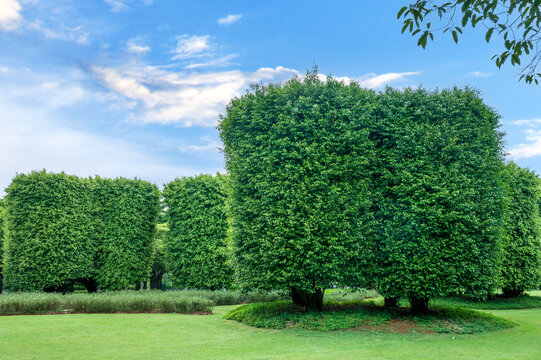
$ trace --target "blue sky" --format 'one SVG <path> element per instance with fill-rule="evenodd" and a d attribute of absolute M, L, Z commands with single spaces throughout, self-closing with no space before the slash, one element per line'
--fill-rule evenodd
<path fill-rule="evenodd" d="M 4 189 L 16 173 L 42 169 L 84 176 L 138 177 L 161 185 L 177 177 L 222 171 L 224 166 L 216 124 L 229 99 L 243 94 L 252 82 L 282 82 L 295 74 L 303 74 L 316 63 L 320 73 L 357 80 L 364 86 L 379 89 L 385 86 L 421 86 L 430 89 L 469 85 L 480 90 L 485 101 L 502 116 L 502 128 L 507 134 L 507 151 L 517 163 L 541 173 L 541 87 L 517 82 L 517 69 L 509 66 L 497 70 L 491 59 L 501 44 L 498 39 L 486 45 L 482 31 L 467 30 L 456 46 L 447 34 L 438 36 L 423 51 L 409 35 L 402 35 L 395 15 L 404 1 L 228 1 L 118 0 L 72 1 L 0 0 L 0 189 Z"/>

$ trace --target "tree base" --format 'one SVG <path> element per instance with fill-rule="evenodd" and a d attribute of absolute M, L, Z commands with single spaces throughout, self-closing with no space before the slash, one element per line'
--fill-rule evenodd
<path fill-rule="evenodd" d="M 519 296 L 523 294 L 524 292 L 524 290 L 520 289 L 503 289 L 503 293 L 501 297 L 506 298 L 511 298 Z"/>
<path fill-rule="evenodd" d="M 429 312 L 428 304 L 430 299 L 426 298 L 422 298 L 410 297 L 409 300 L 411 307 L 411 312 L 415 314 L 425 314 Z"/>
<path fill-rule="evenodd" d="M 397 297 L 385 297 L 384 300 L 384 306 L 387 307 L 391 308 L 398 307 L 398 302 L 399 298 Z"/>
<path fill-rule="evenodd" d="M 95 280 L 93 279 L 82 279 L 84 280 L 80 280 L 80 281 L 85 287 L 88 293 L 92 293 L 97 291 L 97 284 Z"/>
<path fill-rule="evenodd" d="M 290 295 L 294 304 L 300 306 L 304 307 L 307 311 L 312 310 L 323 311 L 323 305 L 324 289 L 315 289 L 314 292 L 310 292 L 291 287 L 290 291 Z"/>

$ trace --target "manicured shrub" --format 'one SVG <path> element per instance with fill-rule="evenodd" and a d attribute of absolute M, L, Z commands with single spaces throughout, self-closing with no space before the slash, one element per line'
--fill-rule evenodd
<path fill-rule="evenodd" d="M 43 171 L 17 175 L 6 190 L 5 202 L 7 213 L 7 235 L 5 241 L 4 273 L 5 287 L 10 290 L 30 290 L 67 291 L 76 280 L 88 277 L 93 273 L 93 259 L 95 248 L 91 218 L 91 194 L 88 181 L 62 173 L 54 174 Z"/>
<path fill-rule="evenodd" d="M 505 203 L 505 189 L 503 183 L 503 159 L 502 134 L 498 129 L 499 116 L 481 100 L 477 91 L 456 89 L 430 92 L 422 89 L 388 90 L 380 94 L 372 125 L 371 136 L 376 148 L 373 160 L 376 164 L 373 183 L 376 232 L 372 246 L 372 278 L 376 289 L 386 298 L 408 297 L 415 311 L 427 311 L 428 299 L 447 295 L 452 292 L 484 297 L 496 288 L 500 262 L 500 241 L 504 223 Z"/>
<path fill-rule="evenodd" d="M 534 172 L 521 168 L 511 161 L 506 167 L 507 173 L 509 197 L 508 216 L 506 223 L 506 234 L 501 271 L 501 286 L 505 297 L 511 297 L 520 295 L 526 290 L 537 289 L 541 281 L 541 221 L 539 203 L 541 196 L 541 180 Z"/>
<path fill-rule="evenodd" d="M 166 185 L 163 192 L 170 228 L 167 239 L 166 246 L 169 270 L 177 287 L 182 287 L 200 289 L 220 289 L 232 287 L 232 270 L 228 262 L 228 253 L 226 242 L 228 224 L 225 207 L 227 177 L 219 174 L 215 176 L 203 175 L 178 179 Z"/>
<path fill-rule="evenodd" d="M 134 282 L 146 279 L 149 275 L 153 237 L 159 206 L 159 192 L 156 186 L 140 180 L 114 179 L 84 179 L 64 174 L 53 174 L 43 171 L 17 175 L 7 190 L 5 201 L 7 229 L 4 273 L 6 288 L 13 291 L 22 290 L 71 291 L 76 281 L 83 282 L 89 291 L 100 289 L 123 289 Z"/>
<path fill-rule="evenodd" d="M 95 272 L 93 278 L 98 289 L 107 290 L 118 290 L 125 289 L 131 284 L 148 280 L 151 264 L 155 229 L 160 206 L 159 202 L 160 194 L 156 186 L 147 182 L 137 179 L 131 180 L 123 178 L 111 179 L 103 179 L 98 177 L 92 180 L 95 216 L 94 217 L 97 248 L 95 259 Z"/>
<path fill-rule="evenodd" d="M 361 88 L 355 83 L 348 85 L 330 78 L 322 82 L 314 71 L 302 79 L 296 77 L 282 85 L 254 85 L 251 92 L 230 102 L 226 115 L 220 120 L 219 129 L 224 145 L 226 168 L 230 176 L 231 198 L 230 203 L 231 235 L 236 273 L 241 286 L 246 289 L 272 289 L 290 291 L 294 302 L 310 308 L 321 309 L 324 289 L 334 284 L 359 286 L 363 260 L 362 244 L 370 234 L 370 194 L 370 161 L 373 157 L 368 129 L 376 93 Z"/>

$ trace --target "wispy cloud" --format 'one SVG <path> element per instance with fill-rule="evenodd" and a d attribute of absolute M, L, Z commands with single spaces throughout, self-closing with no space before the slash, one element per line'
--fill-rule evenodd
<path fill-rule="evenodd" d="M 201 36 L 184 34 L 184 35 L 177 36 L 177 44 L 174 50 L 171 52 L 176 55 L 172 56 L 172 60 L 186 59 L 196 57 L 207 56 L 211 54 L 210 35 L 205 35 Z"/>
<path fill-rule="evenodd" d="M 537 126 L 541 127 L 541 118 L 536 118 L 532 119 L 518 120 L 512 122 L 513 125 L 522 126 L 528 126 L 537 127 Z"/>
<path fill-rule="evenodd" d="M 414 72 L 401 72 L 397 73 L 395 72 L 391 73 L 387 73 L 378 75 L 373 73 L 367 74 L 357 79 L 360 85 L 364 87 L 376 89 L 376 88 L 380 88 L 392 83 L 403 80 L 407 77 L 418 75 L 422 74 L 419 70 Z"/>
<path fill-rule="evenodd" d="M 129 5 L 127 5 L 133 1 L 134 0 L 104 0 L 105 2 L 110 8 L 112 12 L 119 12 L 124 11 L 129 9 Z M 142 3 L 146 5 L 151 5 L 156 1 L 154 0 L 141 0 Z"/>
<path fill-rule="evenodd" d="M 229 25 L 234 23 L 238 21 L 242 18 L 242 14 L 230 14 L 225 17 L 221 18 L 218 20 L 218 24 L 223 25 Z"/>
<path fill-rule="evenodd" d="M 15 0 L 0 0 L 0 30 L 7 31 L 13 31 L 17 29 L 22 21 L 22 17 L 20 13 L 21 9 L 21 5 Z"/>
<path fill-rule="evenodd" d="M 141 44 L 141 40 L 137 38 L 128 41 L 126 47 L 127 51 L 136 54 L 144 54 L 150 51 L 151 50 L 149 46 Z"/>
<path fill-rule="evenodd" d="M 203 126 L 208 127 L 216 125 L 220 113 L 224 112 L 225 106 L 232 98 L 240 95 L 248 88 L 249 84 L 255 82 L 282 81 L 299 72 L 284 67 L 268 68 L 261 68 L 254 72 L 245 72 L 237 70 L 201 72 L 175 72 L 162 67 L 131 64 L 119 67 L 102 67 L 94 66 L 90 68 L 91 73 L 108 89 L 130 101 L 136 101 L 137 107 L 132 114 L 134 119 L 148 123 L 158 123 L 165 124 L 176 123 L 185 126 Z"/>
<path fill-rule="evenodd" d="M 493 73 L 486 73 L 479 71 L 475 71 L 468 73 L 467 76 L 472 77 L 480 78 L 489 77 L 493 75 Z"/>
<path fill-rule="evenodd" d="M 199 139 L 205 144 L 199 145 L 184 145 L 180 147 L 179 146 L 179 151 L 184 153 L 195 152 L 202 152 L 213 151 L 217 152 L 219 148 L 221 145 L 221 143 L 215 140 L 211 140 L 213 139 L 208 136 L 206 136 Z"/>
<path fill-rule="evenodd" d="M 48 28 L 43 25 L 41 21 L 37 20 L 29 23 L 26 26 L 28 29 L 36 31 L 40 33 L 47 39 L 53 39 L 69 41 L 74 41 L 82 45 L 87 45 L 89 42 L 89 33 L 85 31 L 82 26 L 78 26 L 73 28 L 64 27 L 59 30 L 55 30 Z"/>
<path fill-rule="evenodd" d="M 232 65 L 231 60 L 239 56 L 236 54 L 230 54 L 222 57 L 221 57 L 204 62 L 200 63 L 194 63 L 186 66 L 185 68 L 188 69 L 194 69 L 206 67 L 220 67 Z"/>

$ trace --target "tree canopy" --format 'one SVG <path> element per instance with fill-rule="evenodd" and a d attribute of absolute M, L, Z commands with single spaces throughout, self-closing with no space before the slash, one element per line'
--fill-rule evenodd
<path fill-rule="evenodd" d="M 495 65 L 499 68 L 509 60 L 512 65 L 521 66 L 520 79 L 526 82 L 538 84 L 541 77 L 538 67 L 541 57 L 541 2 L 529 0 L 457 0 L 453 1 L 439 0 L 430 1 L 424 0 L 417 0 L 399 10 L 397 17 L 403 19 L 402 33 L 407 31 L 418 38 L 417 44 L 425 48 L 429 39 L 434 40 L 434 34 L 441 32 L 449 32 L 456 44 L 464 29 L 468 27 L 483 27 L 486 42 L 490 42 L 495 34 L 503 39 L 503 47 L 501 53 L 494 55 Z"/>

